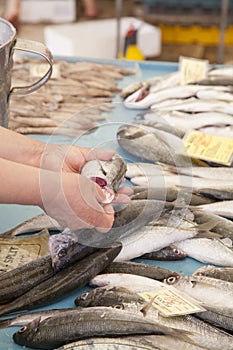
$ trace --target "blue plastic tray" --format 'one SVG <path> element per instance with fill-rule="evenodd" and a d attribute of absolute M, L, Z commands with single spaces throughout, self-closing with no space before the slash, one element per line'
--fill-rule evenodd
<path fill-rule="evenodd" d="M 96 131 L 88 135 L 84 135 L 81 137 L 75 138 L 59 136 L 30 135 L 42 141 L 52 143 L 74 143 L 81 146 L 88 147 L 99 147 L 107 149 L 115 149 L 119 154 L 123 156 L 126 161 L 130 162 L 134 161 L 134 157 L 127 154 L 118 145 L 116 139 L 116 132 L 119 126 L 123 123 L 131 122 L 139 111 L 135 110 L 128 110 L 123 106 L 121 98 L 118 95 L 115 99 L 115 107 L 111 113 L 107 115 L 108 120 L 102 124 Z M 73 58 L 68 61 L 94 61 L 99 63 L 114 64 L 129 68 L 135 69 L 135 75 L 126 77 L 118 83 L 120 87 L 124 87 L 133 82 L 139 81 L 150 78 L 154 76 L 161 76 L 176 71 L 178 67 L 177 63 L 155 62 L 144 61 L 142 62 L 111 60 L 96 60 L 84 58 Z M 1 233 L 15 226 L 25 220 L 41 213 L 42 212 L 39 208 L 31 206 L 9 205 L 0 205 L 0 233 Z M 155 262 L 147 260 L 135 259 L 135 261 L 139 261 L 154 265 L 163 267 L 177 272 L 184 275 L 191 273 L 204 264 L 189 258 L 184 259 L 186 260 L 173 262 Z M 20 327 L 13 327 L 0 330 L 0 350 L 17 350 L 24 349 L 20 346 L 16 345 L 12 339 L 13 333 Z M 45 309 L 53 308 L 74 307 L 74 299 L 81 293 L 88 289 L 88 286 L 77 290 L 59 302 L 49 305 Z M 62 56 L 58 59 L 64 59 Z"/>

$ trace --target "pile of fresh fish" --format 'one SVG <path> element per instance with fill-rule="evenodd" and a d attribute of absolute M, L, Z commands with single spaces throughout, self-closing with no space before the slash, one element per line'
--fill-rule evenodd
<path fill-rule="evenodd" d="M 27 96 L 11 96 L 10 105 L 10 114 L 9 127 L 17 132 L 25 134 L 31 133 L 36 134 L 60 134 L 72 136 L 79 135 L 85 131 L 90 131 L 98 126 L 98 122 L 107 118 L 105 112 L 110 112 L 113 107 L 112 101 L 114 96 L 121 90 L 117 87 L 117 82 L 126 75 L 134 74 L 133 71 L 119 67 L 115 65 L 108 65 L 89 62 L 77 62 L 55 61 L 54 66 L 55 73 L 47 83 L 37 91 Z M 38 69 L 38 66 L 43 65 L 41 61 L 33 59 L 25 58 L 14 64 L 13 77 L 12 85 L 17 86 L 28 85 L 28 77 L 30 77 L 30 82 L 36 79 L 33 72 Z"/>
<path fill-rule="evenodd" d="M 173 349 L 188 350 L 233 350 L 233 224 L 232 220 L 233 182 L 233 168 L 190 158 L 183 147 L 183 137 L 187 130 L 193 129 L 205 132 L 214 132 L 213 126 L 231 138 L 233 114 L 232 83 L 230 77 L 231 69 L 211 69 L 204 81 L 184 86 L 180 86 L 180 76 L 178 72 L 162 77 L 156 77 L 129 87 L 120 92 L 127 108 L 150 109 L 130 124 L 121 125 L 117 133 L 118 144 L 136 159 L 126 164 L 118 154 L 113 160 L 114 172 L 107 162 L 93 161 L 84 167 L 83 174 L 99 184 L 108 193 L 110 203 L 124 176 L 131 181 L 133 192 L 130 203 L 126 205 L 113 203 L 115 210 L 115 217 L 112 229 L 104 234 L 92 229 L 71 231 L 60 227 L 54 220 L 43 214 L 29 220 L 2 234 L 8 237 L 28 232 L 36 232 L 46 228 L 50 231 L 49 248 L 51 254 L 0 275 L 0 317 L 0 327 L 23 326 L 12 335 L 15 342 L 25 347 L 40 349 L 78 350 L 82 349 L 131 350 L 169 350 Z M 157 307 L 153 295 L 149 301 L 146 294 L 166 290 L 175 293 L 197 307 L 190 312 L 165 316 Z M 195 259 L 207 265 L 186 276 L 182 276 L 175 271 L 129 260 L 137 258 L 156 260 L 179 260 L 187 257 Z M 22 313 L 15 317 L 5 318 L 10 313 L 42 307 L 62 298 L 76 290 L 75 307 Z M 92 72 L 89 63 L 62 64 L 67 71 L 66 80 L 68 84 L 75 80 L 81 82 L 87 69 Z M 75 96 L 69 91 L 75 88 L 61 87 L 74 102 Z M 79 288 L 88 284 L 89 289 L 78 295 Z M 63 93 L 59 90 L 49 90 L 49 96 Z M 94 87 L 100 90 L 97 80 Z M 77 95 L 82 95 L 81 90 L 77 89 Z M 109 74 L 116 73 L 109 68 Z M 92 70 L 100 70 L 98 65 Z M 94 94 L 93 86 L 89 92 Z"/>
<path fill-rule="evenodd" d="M 16 343 L 23 346 L 40 349 L 110 349 L 126 349 L 130 350 L 139 349 L 149 349 L 168 350 L 178 345 L 180 349 L 187 350 L 203 349 L 232 350 L 233 346 L 232 340 L 233 282 L 225 280 L 228 274 L 232 275 L 232 269 L 216 268 L 201 269 L 188 276 L 182 276 L 151 265 L 146 277 L 143 276 L 143 268 L 145 272 L 147 267 L 140 263 L 110 263 L 101 275 L 96 274 L 89 282 L 93 288 L 77 296 L 74 301 L 77 308 L 43 310 L 0 320 L 0 328 L 16 326 L 24 327 L 14 333 L 13 338 Z M 149 292 L 165 289 L 175 291 L 188 301 L 196 302 L 200 310 L 191 314 L 183 314 L 175 316 L 165 317 L 156 307 L 152 299 L 148 302 L 143 295 Z"/>
<path fill-rule="evenodd" d="M 181 81 L 180 72 L 171 73 L 164 76 L 151 79 L 126 87 L 121 93 L 126 108 L 135 109 L 143 109 L 147 110 L 138 117 L 144 120 L 151 120 L 159 124 L 164 124 L 169 126 L 183 135 L 190 129 L 217 135 L 232 137 L 233 133 L 232 121 L 233 109 L 233 80 L 229 77 L 233 77 L 233 67 L 225 68 L 213 68 L 208 71 L 207 76 L 205 80 L 186 85 L 181 85 Z"/>
<path fill-rule="evenodd" d="M 174 209 L 169 212 L 161 213 L 160 217 L 153 220 L 121 240 L 123 245 L 122 249 L 116 260 L 126 260 L 141 256 L 152 258 L 161 249 L 170 249 L 205 263 L 228 267 L 233 267 L 233 253 L 232 242 L 233 225 L 232 221 L 233 195 L 232 166 L 225 166 L 189 157 L 184 146 L 183 137 L 189 130 L 197 130 L 205 133 L 233 137 L 233 92 L 232 67 L 210 69 L 205 80 L 186 85 L 181 85 L 181 79 L 179 71 L 160 77 L 156 77 L 127 87 L 121 93 L 126 108 L 147 109 L 144 113 L 139 115 L 131 124 L 122 124 L 119 128 L 117 134 L 118 143 L 126 151 L 135 157 L 134 161 L 128 163 L 126 175 L 135 189 L 131 200 L 158 200 L 175 204 Z M 208 222 L 210 231 L 220 237 L 207 235 Z M 179 214 L 183 207 L 183 212 L 190 213 L 188 218 Z M 206 233 L 199 234 L 206 224 Z M 179 217 L 179 223 L 175 220 Z"/>

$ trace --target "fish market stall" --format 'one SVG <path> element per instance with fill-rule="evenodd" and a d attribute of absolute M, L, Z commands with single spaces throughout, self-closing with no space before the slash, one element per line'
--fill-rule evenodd
<path fill-rule="evenodd" d="M 144 279 L 149 272 L 149 268 L 154 266 L 171 271 L 173 273 L 167 280 L 170 289 L 170 293 L 174 293 L 173 284 L 178 274 L 182 276 L 190 275 L 200 268 L 209 263 L 200 261 L 198 254 L 201 250 L 201 245 L 205 247 L 204 255 L 208 253 L 208 249 L 203 242 L 209 237 L 201 235 L 208 232 L 210 238 L 218 245 L 220 232 L 226 241 L 228 246 L 229 259 L 224 267 L 232 267 L 232 250 L 229 236 L 233 232 L 230 220 L 225 219 L 224 216 L 232 219 L 231 202 L 232 187 L 231 167 L 225 167 L 224 172 L 220 172 L 221 168 L 213 166 L 216 177 L 213 187 L 205 177 L 210 171 L 210 167 L 207 168 L 206 158 L 197 161 L 195 157 L 190 160 L 184 152 L 172 153 L 175 160 L 175 165 L 163 149 L 160 154 L 151 152 L 146 144 L 148 152 L 144 149 L 146 137 L 150 140 L 149 145 L 154 146 L 155 140 L 151 138 L 151 133 L 157 137 L 159 143 L 155 148 L 159 149 L 159 144 L 166 144 L 166 150 L 169 146 L 174 150 L 180 150 L 182 138 L 188 129 L 192 129 L 204 132 L 210 127 L 209 123 L 204 123 L 205 113 L 213 108 L 213 119 L 218 120 L 222 118 L 220 123 L 212 121 L 216 128 L 219 124 L 229 128 L 223 132 L 228 133 L 232 139 L 231 119 L 233 114 L 231 100 L 232 88 L 227 84 L 223 84 L 211 90 L 210 77 L 208 88 L 203 88 L 204 84 L 196 85 L 189 85 L 190 89 L 181 89 L 179 85 L 178 64 L 157 62 L 143 62 L 70 58 L 68 62 L 75 64 L 84 62 L 97 64 L 104 67 L 112 65 L 133 73 L 126 74 L 117 80 L 117 86 L 114 85 L 114 95 L 110 96 L 112 100 L 100 100 L 98 114 L 101 110 L 101 118 L 94 118 L 92 112 L 96 106 L 88 106 L 84 112 L 81 108 L 76 114 L 72 108 L 69 112 L 72 102 L 64 107 L 60 114 L 67 112 L 67 121 L 54 118 L 58 110 L 59 99 L 55 101 L 48 98 L 47 105 L 52 116 L 53 125 L 48 126 L 56 129 L 46 129 L 45 133 L 35 125 L 24 132 L 37 139 L 50 143 L 58 143 L 75 144 L 82 147 L 98 147 L 106 149 L 114 149 L 118 155 L 124 159 L 128 166 L 126 185 L 144 188 L 149 184 L 151 190 L 146 198 L 150 203 L 147 217 L 153 218 L 156 211 L 161 214 L 159 205 L 161 201 L 169 201 L 161 218 L 157 217 L 155 221 L 158 226 L 159 243 L 161 243 L 165 234 L 167 222 L 173 228 L 169 234 L 167 240 L 163 245 L 155 244 L 155 250 L 159 250 L 174 242 L 173 251 L 188 251 L 189 247 L 183 247 L 197 234 L 195 250 L 192 259 L 188 254 L 181 260 L 168 261 L 158 260 L 152 260 L 150 255 L 144 255 L 139 252 L 135 255 L 131 255 L 123 249 L 119 251 L 119 246 L 114 246 L 113 250 L 108 249 L 100 254 L 94 251 L 88 254 L 95 259 L 97 267 L 96 276 L 92 276 L 92 286 L 104 283 L 97 274 L 105 269 L 104 262 L 106 257 L 120 264 L 122 261 L 129 260 L 148 266 L 148 271 L 141 272 Z M 1 224 L 0 230 L 2 234 L 29 219 L 43 213 L 36 207 L 32 207 L 16 205 L 0 205 Z M 41 306 L 35 310 L 44 310 L 70 308 L 80 305 L 78 298 L 82 293 L 93 290 L 91 286 L 86 284 L 69 290 L 68 283 L 64 287 L 64 298 L 50 300 L 49 304 Z M 22 346 L 15 343 L 12 338 L 13 334 L 19 329 L 17 325 L 11 328 L 2 328 L 0 319 L 0 340 L 1 348 L 5 350 L 20 350 Z M 19 132 L 23 131 L 22 126 L 16 125 L 21 123 L 24 117 L 16 111 L 18 101 L 14 100 L 12 104 L 11 120 L 13 128 Z M 221 290 L 224 295 L 220 293 L 217 304 L 221 298 L 230 302 L 226 309 L 227 316 L 232 310 L 232 289 L 228 295 L 231 282 L 227 281 Z M 226 338 L 216 331 L 215 346 L 219 340 L 220 347 L 215 349 L 233 349 L 232 344 L 228 343 L 228 334 Z M 154 325 L 149 322 L 144 325 L 135 313 L 135 320 L 144 334 L 151 334 Z M 175 230 L 177 219 L 181 219 L 185 228 L 183 241 L 174 238 L 181 234 Z M 199 120 L 196 119 L 185 128 L 185 121 L 190 114 L 203 113 Z M 211 100 L 204 95 L 202 104 L 196 105 L 197 93 L 210 93 Z M 184 285 L 176 284 L 177 290 L 182 292 L 183 288 L 188 291 L 191 284 L 185 280 Z M 180 208 L 191 203 L 191 213 L 187 209 L 186 213 L 179 218 Z M 133 246 L 135 239 L 131 241 L 128 237 L 122 236 L 124 246 Z M 172 98 L 172 116 L 164 101 Z M 139 228 L 137 239 L 141 239 L 145 233 L 144 226 Z M 133 148 L 128 147 L 127 139 L 128 135 L 135 141 Z M 92 322 L 97 323 L 96 319 L 101 320 L 102 311 L 96 309 L 96 318 Z M 161 287 L 155 279 L 148 288 L 153 289 Z M 162 192 L 159 199 L 159 192 L 161 188 L 169 188 L 170 202 L 168 198 L 168 193 Z M 167 86 L 161 87 L 165 76 L 170 78 Z M 175 174 L 177 168 L 180 168 L 180 178 L 178 184 Z M 111 319 L 111 311 L 105 310 L 106 320 Z M 217 96 L 222 96 L 220 102 L 214 104 L 213 99 Z M 217 204 L 227 200 L 227 206 L 220 208 Z M 165 216 L 172 209 L 176 213 L 170 218 Z M 1 319 L 8 318 L 1 311 L 5 306 L 1 306 L 0 310 Z M 57 57 L 57 63 L 61 62 L 65 65 L 64 57 Z M 165 322 L 159 330 L 163 332 L 168 326 Z M 151 232 L 151 225 L 146 225 L 148 237 Z M 203 305 L 196 303 L 197 310 L 201 312 Z M 85 263 L 88 269 L 91 263 L 85 256 Z M 223 173 L 230 178 L 223 181 L 218 180 L 223 177 Z M 135 199 L 140 199 L 140 192 L 135 191 Z M 191 176 L 188 172 L 188 165 L 193 166 Z M 88 118 L 88 124 L 76 122 Z M 211 349 L 212 345 L 208 345 L 204 342 L 203 348 Z M 193 215 L 200 226 L 193 225 Z M 178 186 L 183 187 L 178 194 L 175 190 Z M 200 276 L 196 276 L 193 283 L 198 283 Z M 118 316 L 122 318 L 122 310 L 117 310 Z M 78 270 L 83 263 L 75 262 Z M 175 132 L 171 133 L 169 128 L 171 124 Z M 197 202 L 199 211 L 193 210 Z M 220 216 L 219 220 L 215 221 L 217 212 Z M 216 265 L 215 261 L 211 262 L 217 266 L 224 266 L 224 263 Z M 206 297 L 205 306 L 211 301 Z M 165 183 L 160 182 L 162 173 Z M 193 349 L 202 349 L 195 344 Z M 182 102 L 186 109 L 179 107 Z M 128 285 L 135 283 L 129 279 Z M 133 167 L 136 163 L 136 176 Z M 158 128 L 154 128 L 155 119 Z M 211 210 L 211 205 L 218 207 Z M 149 344 L 143 349 L 150 349 Z M 51 79 L 50 86 L 51 90 L 53 84 Z M 73 131 L 66 134 L 69 128 Z M 130 338 L 128 347 L 132 345 Z M 142 153 L 138 151 L 141 145 Z M 160 168 L 155 168 L 157 162 Z M 49 327 L 49 320 L 45 327 Z M 155 83 L 159 86 L 157 91 Z M 144 157 L 147 153 L 151 156 Z M 36 92 L 33 96 L 36 100 Z M 127 318 L 121 321 L 127 322 Z M 52 348 L 58 348 L 58 344 Z M 214 90 L 215 96 L 211 95 Z M 119 265 L 118 270 L 122 273 Z M 201 290 L 200 295 L 205 293 Z M 168 139 L 166 132 L 170 135 Z M 150 99 L 152 95 L 155 99 Z M 82 132 L 79 130 L 83 126 Z M 164 160 L 165 165 L 161 165 Z M 54 284 L 59 282 L 54 280 Z M 138 303 L 142 303 L 141 298 Z M 135 284 L 135 292 L 137 288 Z"/>

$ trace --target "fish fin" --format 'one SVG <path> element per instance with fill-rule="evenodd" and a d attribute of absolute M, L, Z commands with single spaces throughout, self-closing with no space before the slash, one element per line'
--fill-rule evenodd
<path fill-rule="evenodd" d="M 198 234 L 194 237 L 199 238 L 203 238 L 218 239 L 218 240 L 222 238 L 222 235 L 218 233 L 210 231 L 217 225 L 217 222 L 207 221 L 209 222 L 207 222 L 200 224 L 197 225 Z"/>
<path fill-rule="evenodd" d="M 11 326 L 11 319 L 2 319 L 4 320 L 0 320 L 0 329 L 6 328 Z"/>
<path fill-rule="evenodd" d="M 161 162 L 157 162 L 158 166 L 159 164 L 163 170 L 170 173 L 174 174 L 178 174 L 177 167 L 176 167 L 173 165 L 166 164 Z"/>
<path fill-rule="evenodd" d="M 221 239 L 221 243 L 222 243 L 227 247 L 232 248 L 233 244 L 232 240 L 228 237 L 224 237 L 226 238 Z"/>
<path fill-rule="evenodd" d="M 155 298 L 155 296 L 152 298 L 146 303 L 145 304 L 140 310 L 141 313 L 142 311 L 142 313 L 145 318 L 149 310 L 152 306 Z"/>
<path fill-rule="evenodd" d="M 198 224 L 197 229 L 198 227 L 198 231 L 209 231 L 215 227 L 217 227 L 215 226 L 219 223 L 218 222 L 208 221 L 201 224 Z"/>
<path fill-rule="evenodd" d="M 194 239 L 197 238 L 206 238 L 219 240 L 223 237 L 219 234 L 211 231 L 205 231 L 201 230 L 203 231 L 199 232 L 198 233 L 194 238 Z"/>
<path fill-rule="evenodd" d="M 41 322 L 41 316 L 38 317 L 34 319 L 21 329 L 24 330 L 25 328 L 29 328 L 31 329 L 35 332 L 36 332 Z"/>

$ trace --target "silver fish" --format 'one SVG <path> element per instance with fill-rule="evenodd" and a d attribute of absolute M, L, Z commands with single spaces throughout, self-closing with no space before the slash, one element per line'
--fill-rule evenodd
<path fill-rule="evenodd" d="M 138 350 L 159 350 L 159 348 L 153 345 L 147 344 L 143 344 L 146 342 L 140 342 L 141 338 L 135 337 L 137 338 L 131 337 L 117 337 L 111 338 L 107 337 L 101 338 L 90 338 L 83 340 L 77 341 L 63 346 L 56 349 L 57 350 Z"/>
<path fill-rule="evenodd" d="M 40 348 L 43 349 L 52 349 L 77 340 L 89 337 L 102 336 L 115 336 L 135 334 L 159 334 L 174 333 L 171 328 L 165 327 L 150 319 L 145 320 L 141 315 L 131 313 L 125 310 L 115 309 L 107 307 L 95 307 L 93 308 L 84 308 L 69 312 L 69 311 L 65 314 L 43 320 L 37 319 L 33 321 L 13 335 L 13 338 L 16 343 L 23 346 Z"/>
<path fill-rule="evenodd" d="M 224 113 L 216 112 L 209 112 L 209 111 L 197 113 L 192 113 L 192 114 L 174 110 L 166 111 L 154 110 L 150 110 L 143 114 L 142 119 L 145 120 L 150 120 L 168 125 L 173 128 L 179 132 L 183 131 L 183 134 L 190 129 L 194 129 L 198 130 L 207 126 L 219 126 L 224 129 L 229 125 L 233 124 L 232 116 L 228 114 Z"/>
<path fill-rule="evenodd" d="M 151 266 L 147 264 L 133 262 L 129 262 L 125 261 L 123 262 L 113 262 L 102 272 L 105 273 L 126 273 L 140 275 L 146 277 L 152 278 L 160 281 L 164 279 L 174 275 L 176 277 L 177 273 L 167 269 L 156 266 Z"/>
<path fill-rule="evenodd" d="M 148 305 L 142 297 L 137 295 L 136 293 L 129 290 L 115 287 L 111 288 L 104 288 L 102 287 L 86 293 L 79 297 L 77 305 L 80 305 L 86 307 L 92 307 L 98 305 L 116 307 L 122 308 L 133 313 L 143 314 L 144 320 L 150 319 L 159 324 L 177 331 L 176 336 L 188 342 L 210 349 L 212 349 L 214 343 L 222 338 L 222 340 L 226 345 L 231 341 L 230 337 L 223 335 L 222 333 L 206 323 L 202 322 L 190 315 L 167 317 L 162 316 L 152 303 L 149 308 Z"/>
<path fill-rule="evenodd" d="M 111 248 L 99 250 L 98 249 L 93 253 L 82 259 L 82 263 L 76 261 L 70 266 L 63 269 L 35 286 L 16 299 L 9 303 L 4 305 L 0 309 L 0 315 L 2 315 L 20 310 L 28 310 L 37 307 L 49 304 L 51 302 L 64 297 L 68 293 L 84 285 L 94 276 L 105 268 L 116 256 L 119 252 L 121 248 L 119 243 Z"/>
<path fill-rule="evenodd" d="M 180 166 L 190 166 L 191 164 L 190 158 L 182 153 L 181 154 L 181 150 L 184 151 L 183 141 L 178 137 L 170 133 L 156 129 L 155 127 L 153 131 L 148 131 L 147 127 L 140 123 L 135 122 L 135 123 L 123 125 L 118 129 L 117 136 L 117 140 L 121 147 L 131 154 L 144 160 L 147 160 L 153 162 L 160 162 L 173 165 Z"/>
<path fill-rule="evenodd" d="M 214 239 L 204 238 L 194 238 L 192 239 L 187 239 L 183 241 L 173 243 L 172 246 L 183 252 L 189 256 L 195 259 L 204 263 L 211 264 L 219 265 L 220 266 L 233 267 L 233 249 L 225 245 L 222 241 Z"/>
<path fill-rule="evenodd" d="M 215 179 L 201 178 L 184 175 L 166 175 L 161 176 L 154 176 L 150 175 L 146 176 L 137 176 L 130 179 L 132 183 L 138 186 L 142 186 L 152 188 L 163 188 L 165 192 L 165 188 L 176 187 L 186 189 L 190 189 L 194 193 L 208 196 L 212 198 L 221 199 L 226 199 L 226 202 L 231 202 L 230 199 L 233 200 L 233 181 L 231 180 L 222 181 L 221 179 Z M 200 210 L 204 210 L 204 208 L 209 211 L 220 214 L 220 211 L 223 216 L 232 216 L 231 209 L 231 203 L 226 203 L 226 206 L 222 203 L 218 202 L 219 204 L 215 203 L 205 204 L 207 205 L 199 206 Z"/>
<path fill-rule="evenodd" d="M 172 286 L 181 291 L 187 294 L 198 301 L 203 306 L 208 310 L 213 311 L 218 311 L 220 314 L 232 317 L 233 315 L 233 283 L 208 277 L 202 276 L 193 275 L 189 276 L 183 276 L 171 277 L 163 281 L 170 286 Z"/>
<path fill-rule="evenodd" d="M 175 249 L 171 247 L 165 247 L 160 250 L 149 253 L 144 254 L 138 258 L 143 259 L 153 260 L 168 261 L 184 260 L 187 256 L 186 254 L 179 250 L 175 248 Z"/>
<path fill-rule="evenodd" d="M 1 236 L 14 236 L 30 232 L 37 232 L 45 228 L 49 230 L 54 230 L 61 229 L 61 228 L 57 222 L 46 214 L 39 214 L 21 223 L 15 227 L 3 233 L 1 233 Z"/>
<path fill-rule="evenodd" d="M 115 193 L 118 189 L 124 177 L 127 167 L 125 161 L 119 155 L 115 155 L 112 159 L 108 161 L 94 160 L 88 162 L 82 167 L 81 174 L 91 179 L 99 185 L 102 189 L 106 195 L 106 199 L 105 203 L 111 203 L 115 196 Z"/>
<path fill-rule="evenodd" d="M 201 275 L 214 278 L 225 280 L 229 282 L 233 282 L 233 268 L 231 267 L 224 267 L 222 268 L 210 265 L 206 266 L 204 266 L 196 270 L 193 274 L 196 275 Z"/>
<path fill-rule="evenodd" d="M 203 90 L 210 90 L 209 86 L 200 85 L 194 84 L 193 85 L 189 84 L 189 85 L 182 86 L 169 87 L 159 90 L 151 89 L 149 93 L 142 96 L 131 95 L 124 101 L 124 105 L 128 108 L 143 109 L 148 108 L 153 105 L 153 108 L 156 108 L 156 104 L 169 99 L 179 99 L 183 100 L 197 95 L 197 94 Z M 222 86 L 215 86 L 211 88 L 215 93 L 213 98 L 217 98 L 218 92 L 223 92 L 230 91 L 230 89 L 226 87 Z"/>
<path fill-rule="evenodd" d="M 195 166 L 188 168 L 189 167 L 183 168 L 177 168 L 163 164 L 161 166 L 164 171 L 169 173 L 188 175 L 188 176 L 204 178 L 211 179 L 227 181 L 233 177 L 233 168 L 222 167 L 222 166 L 217 167 L 211 166 L 211 168 L 209 167 L 205 167 Z M 129 165 L 129 169 L 127 169 L 127 173 L 130 168 L 130 163 Z M 151 172 L 152 174 L 152 169 Z"/>
<path fill-rule="evenodd" d="M 216 112 L 220 112 L 232 115 L 233 113 L 233 104 L 228 102 L 216 100 L 201 100 L 196 98 L 192 98 L 192 97 L 187 99 L 180 102 L 178 101 L 177 100 L 175 104 L 172 100 L 166 100 L 166 104 L 154 104 L 149 107 L 153 110 L 157 110 L 156 109 L 165 111 L 174 110 L 193 113 L 213 111 Z"/>
<path fill-rule="evenodd" d="M 208 311 L 203 311 L 205 312 L 198 313 L 195 315 L 199 318 L 215 326 L 220 327 L 225 330 L 233 332 L 233 318 L 229 316 L 222 315 L 216 312 Z"/>
<path fill-rule="evenodd" d="M 233 217 L 233 200 L 228 200 L 224 201 L 220 201 L 215 203 L 213 203 L 203 205 L 197 206 L 197 210 L 198 209 L 216 214 L 217 215 L 218 215 L 232 219 Z"/>
<path fill-rule="evenodd" d="M 170 245 L 175 242 L 183 240 L 188 238 L 195 237 L 198 233 L 198 229 L 195 225 L 189 228 L 182 228 L 182 226 L 175 227 L 158 225 L 156 226 L 150 226 L 148 225 L 134 232 L 134 234 L 128 235 L 120 239 L 122 246 L 122 250 L 115 259 L 115 261 L 123 261 L 132 259 L 140 256 L 146 253 L 149 253 L 156 250 L 159 250 Z"/>
<path fill-rule="evenodd" d="M 232 91 L 231 92 L 223 91 L 218 91 L 214 89 L 210 88 L 212 89 L 208 88 L 210 89 L 205 89 L 197 91 L 196 96 L 200 99 L 217 99 L 221 101 L 224 101 L 233 102 L 233 98 Z"/>
<path fill-rule="evenodd" d="M 122 89 L 121 93 L 121 97 L 125 99 L 129 96 L 129 100 L 137 99 L 144 95 L 145 91 L 147 92 L 151 91 L 151 92 L 165 88 L 169 86 L 174 86 L 179 84 L 180 82 L 180 72 L 174 72 L 165 75 L 161 77 L 162 76 L 156 76 L 143 81 L 138 81 L 140 82 L 133 83 Z"/>
<path fill-rule="evenodd" d="M 213 135 L 218 136 L 226 137 L 231 138 L 233 138 L 233 126 L 231 125 L 227 125 L 225 126 L 209 126 L 203 127 L 197 130 L 199 131 L 199 132 Z"/>
<path fill-rule="evenodd" d="M 212 222 L 214 225 L 211 231 L 219 234 L 223 237 L 226 238 L 230 238 L 233 242 L 233 223 L 232 221 L 220 216 L 207 211 L 199 210 L 195 208 L 197 207 L 190 207 L 190 209 L 193 213 L 194 215 L 194 219 L 198 224 L 202 224 L 208 222 Z"/>
<path fill-rule="evenodd" d="M 41 321 L 49 317 L 53 317 L 59 315 L 64 312 L 64 313 L 70 310 L 76 310 L 72 308 L 68 308 L 62 309 L 63 308 L 59 309 L 53 309 L 43 310 L 35 312 L 26 313 L 20 314 L 14 317 L 3 319 L 0 320 L 0 329 L 8 327 L 19 326 L 24 326 L 36 319 L 40 318 L 42 320 Z"/>
<path fill-rule="evenodd" d="M 103 274 L 97 275 L 93 278 L 91 280 L 89 283 L 90 286 L 95 287 L 102 287 L 106 286 L 113 287 L 123 287 L 135 292 L 142 292 L 148 290 L 154 290 L 158 289 L 163 288 L 163 283 L 159 281 L 146 277 L 131 274 L 121 273 L 111 273 L 109 274 Z"/>

